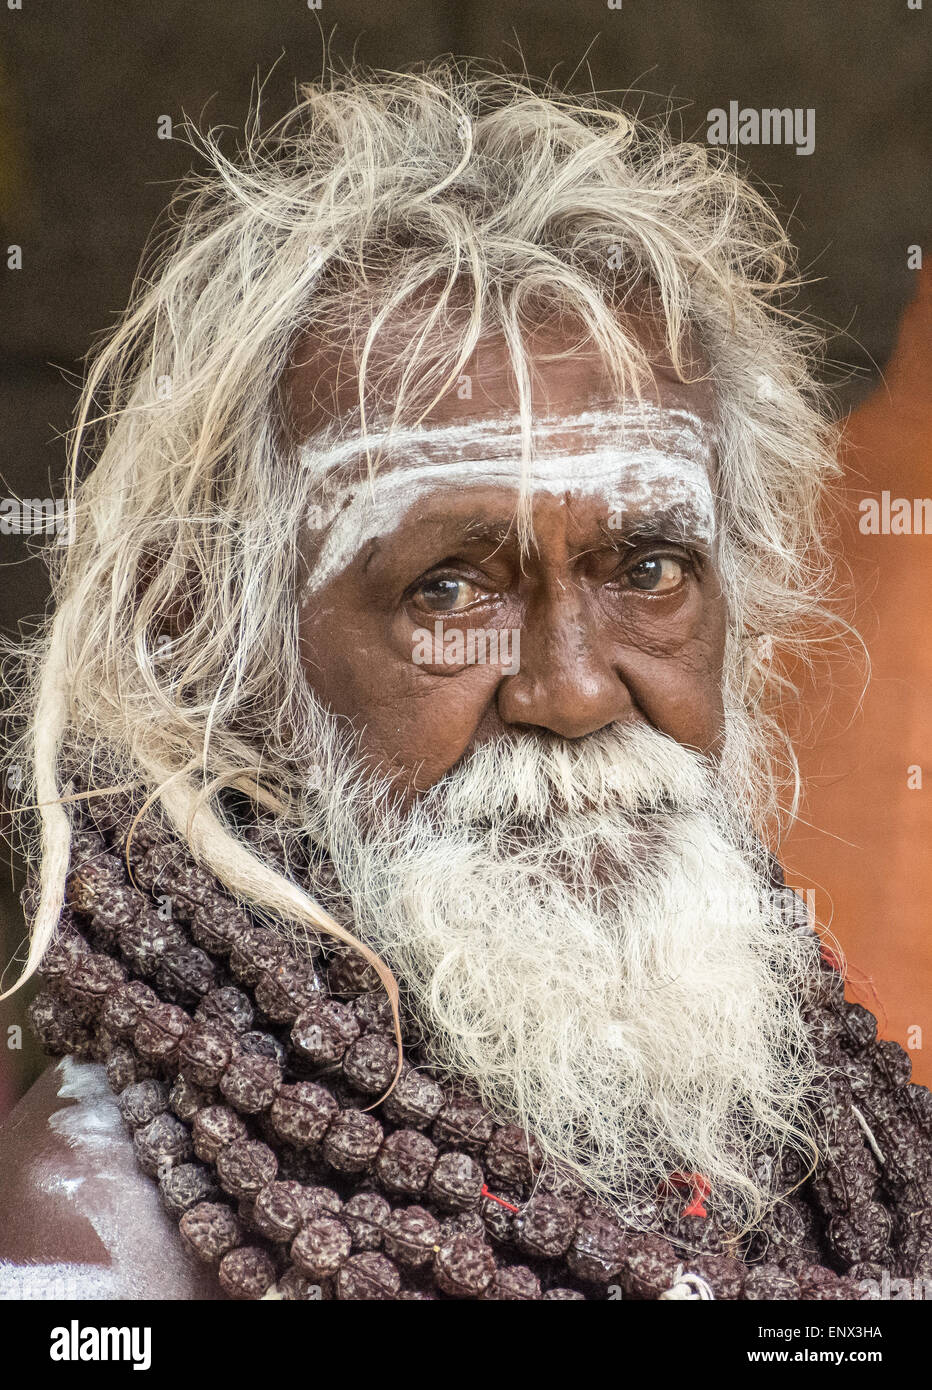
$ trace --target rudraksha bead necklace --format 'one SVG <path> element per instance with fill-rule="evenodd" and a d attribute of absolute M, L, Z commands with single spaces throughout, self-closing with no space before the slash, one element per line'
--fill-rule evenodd
<path fill-rule="evenodd" d="M 217 1269 L 220 1289 L 235 1299 L 474 1299 L 565 1300 L 621 1298 L 832 1299 L 859 1297 L 858 1280 L 932 1275 L 932 1095 L 909 1081 L 909 1058 L 896 1044 L 876 1042 L 873 1016 L 844 1000 L 842 982 L 828 964 L 814 984 L 808 1019 L 827 1075 L 824 1113 L 829 1145 L 819 1170 L 772 1210 L 764 1227 L 736 1247 L 715 1219 L 714 1192 L 682 1193 L 683 1181 L 639 1207 L 626 1227 L 566 1176 L 541 1166 L 534 1142 L 512 1125 L 498 1124 L 469 1090 L 433 1076 L 410 1048 L 398 1084 L 380 1104 L 397 1063 L 390 1008 L 371 967 L 341 947 L 299 957 L 276 930 L 255 921 L 166 833 L 145 824 L 125 852 L 128 817 L 110 811 L 74 832 L 66 909 L 41 967 L 46 987 L 30 1007 L 31 1022 L 48 1051 L 104 1062 L 141 1168 L 155 1180 L 189 1250 Z M 789 1163 L 774 1179 L 787 1191 L 804 1176 Z M 276 842 L 256 831 L 264 852 L 275 854 Z"/>

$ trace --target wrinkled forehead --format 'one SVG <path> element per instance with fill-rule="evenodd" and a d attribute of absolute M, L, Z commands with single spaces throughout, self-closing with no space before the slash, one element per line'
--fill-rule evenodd
<path fill-rule="evenodd" d="M 345 569 L 368 542 L 399 533 L 407 517 L 422 514 L 428 502 L 449 508 L 464 495 L 498 496 L 502 516 L 524 512 L 533 536 L 534 501 L 543 494 L 577 505 L 583 501 L 610 526 L 636 529 L 663 515 L 667 528 L 712 551 L 715 536 L 714 469 L 715 437 L 710 423 L 691 408 L 643 399 L 532 419 L 529 439 L 522 434 L 522 418 L 515 412 L 456 421 L 364 431 L 351 427 L 330 427 L 306 440 L 299 455 L 308 480 L 308 532 L 321 538 L 310 581 L 315 591 Z"/>
<path fill-rule="evenodd" d="M 319 538 L 314 587 L 340 571 L 367 541 L 400 532 L 405 519 L 479 489 L 494 490 L 497 510 L 523 516 L 532 536 L 534 498 L 544 493 L 571 501 L 593 500 L 603 512 L 646 520 L 653 513 L 675 514 L 687 533 L 710 547 L 714 534 L 716 455 L 715 399 L 707 376 L 684 382 L 652 344 L 653 375 L 620 398 L 600 354 L 561 333 L 537 334 L 531 343 L 531 387 L 525 413 L 521 412 L 507 348 L 500 339 L 479 344 L 460 374 L 421 419 L 395 419 L 390 390 L 362 417 L 351 374 L 326 365 L 323 378 L 312 375 L 321 359 L 308 356 L 291 382 L 300 464 L 307 481 L 308 531 Z"/>
<path fill-rule="evenodd" d="M 362 388 L 368 428 L 380 431 L 394 415 L 396 403 L 403 394 L 403 417 L 410 423 L 465 425 L 516 413 L 520 398 L 511 352 L 501 332 L 485 332 L 464 362 L 457 362 L 458 341 L 454 328 L 428 331 L 418 343 L 416 371 L 410 360 L 400 365 L 404 351 L 421 325 L 417 316 L 410 320 L 391 319 L 364 354 L 360 341 L 365 324 L 347 330 L 346 340 L 307 333 L 297 344 L 282 381 L 286 423 L 291 443 L 300 444 L 328 429 L 351 431 L 360 424 L 360 392 Z M 616 406 L 620 396 L 604 354 L 594 346 L 586 328 L 574 319 L 544 319 L 522 333 L 528 371 L 528 402 L 533 418 L 559 418 Z M 684 335 L 676 370 L 662 325 L 650 317 L 618 314 L 620 326 L 650 365 L 650 373 L 640 384 L 641 395 L 657 404 L 690 410 L 709 424 L 715 420 L 717 407 L 706 353 L 692 334 Z M 359 380 L 365 355 L 365 387 Z"/>

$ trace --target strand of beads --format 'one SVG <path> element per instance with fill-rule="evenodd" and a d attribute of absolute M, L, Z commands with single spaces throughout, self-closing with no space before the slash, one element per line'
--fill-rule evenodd
<path fill-rule="evenodd" d="M 32 1007 L 34 1025 L 50 1050 L 104 1059 L 143 1170 L 154 1176 L 190 1250 L 217 1267 L 220 1284 L 232 1297 L 434 1298 L 600 1298 L 615 1284 L 625 1297 L 658 1298 L 676 1283 L 686 1248 L 702 1235 L 707 1253 L 689 1259 L 689 1269 L 721 1298 L 851 1297 L 849 1284 L 819 1262 L 818 1241 L 846 1268 L 851 1254 L 879 1253 L 871 1228 L 850 1224 L 868 1190 L 856 1182 L 840 1203 L 830 1175 L 814 1203 L 777 1233 L 770 1259 L 750 1269 L 709 1238 L 714 1226 L 686 1217 L 676 1223 L 682 1246 L 654 1231 L 627 1231 L 570 1183 L 555 1177 L 533 1183 L 539 1157 L 521 1130 L 495 1124 L 475 1099 L 406 1063 L 397 1087 L 374 1115 L 360 1104 L 385 1092 L 397 1062 L 389 1012 L 370 969 L 356 956 L 339 954 L 324 980 L 309 959 L 297 959 L 280 935 L 257 925 L 175 844 L 147 829 L 130 855 L 134 883 L 126 881 L 119 834 L 107 845 L 94 833 L 75 836 L 68 902 L 59 936 L 42 965 L 49 989 Z M 859 1173 L 863 1157 L 847 1132 L 831 1171 Z M 828 1051 L 850 1007 L 835 1004 L 835 1025 L 824 1029 Z M 868 1110 L 877 1124 L 903 1113 L 878 1103 Z M 900 1188 L 915 1201 L 915 1176 L 907 1175 Z M 825 1216 L 826 1230 L 814 1235 L 817 1213 Z"/>

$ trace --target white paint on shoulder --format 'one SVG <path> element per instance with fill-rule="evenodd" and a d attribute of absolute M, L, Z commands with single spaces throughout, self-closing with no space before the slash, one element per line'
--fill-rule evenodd
<path fill-rule="evenodd" d="M 109 1257 L 109 1264 L 59 1263 L 15 1265 L 0 1262 L 0 1298 L 186 1298 L 191 1282 L 191 1261 L 184 1249 L 174 1223 L 163 1208 L 156 1183 L 143 1174 L 136 1164 L 131 1137 L 123 1124 L 116 1098 L 108 1087 L 104 1066 L 65 1058 L 58 1063 L 59 1097 L 65 1104 L 49 1116 L 49 1128 L 64 1139 L 75 1156 L 75 1170 L 39 1157 L 33 1165 L 32 1178 L 37 1190 L 65 1197 L 92 1227 Z"/>

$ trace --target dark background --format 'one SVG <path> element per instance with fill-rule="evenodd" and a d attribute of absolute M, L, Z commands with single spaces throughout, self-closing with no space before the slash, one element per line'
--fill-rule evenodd
<path fill-rule="evenodd" d="M 324 0 L 316 11 L 303 0 L 157 0 L 21 1 L 22 9 L 0 10 L 0 325 L 0 379 L 2 383 L 0 494 L 11 497 L 57 496 L 81 356 L 125 304 L 144 239 L 193 156 L 182 143 L 157 138 L 160 116 L 242 127 L 257 76 L 266 79 L 262 103 L 270 121 L 292 105 L 296 83 L 319 76 L 326 54 L 389 68 L 451 52 L 495 60 L 583 91 L 593 87 L 651 115 L 671 100 L 683 135 L 705 139 L 707 110 L 736 100 L 742 107 L 815 108 L 815 151 L 799 157 L 793 147 L 743 147 L 755 180 L 771 190 L 799 248 L 801 268 L 814 279 L 799 306 L 832 329 L 830 374 L 840 411 L 849 409 L 871 389 L 891 351 L 900 314 L 915 291 L 916 273 L 907 268 L 907 246 L 921 244 L 928 219 L 929 124 L 922 97 L 929 88 L 929 13 L 900 0 L 627 0 L 616 11 L 603 0 L 429 0 Z M 42 565 L 27 537 L 0 535 L 0 628 L 12 634 L 20 620 L 41 611 L 47 595 Z M 22 1050 L 7 1045 L 9 1026 L 22 1023 L 28 992 L 0 1005 L 0 1114 L 35 1071 L 39 1061 L 24 1034 Z M 22 917 L 1 869 L 0 962 L 8 962 L 23 936 Z M 23 269 L 7 269 L 7 246 L 22 246 Z"/>

